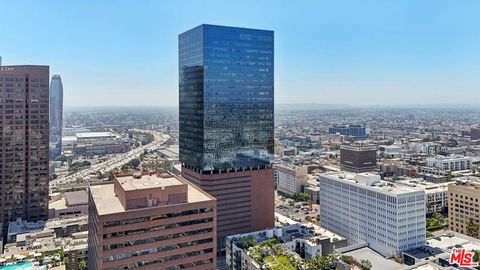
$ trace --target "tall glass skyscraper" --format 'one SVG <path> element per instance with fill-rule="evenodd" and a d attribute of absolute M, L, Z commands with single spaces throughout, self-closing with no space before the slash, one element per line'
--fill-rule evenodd
<path fill-rule="evenodd" d="M 222 170 L 270 165 L 273 155 L 274 135 L 274 87 L 273 83 L 274 67 L 274 31 L 259 30 L 208 25 L 201 25 L 179 36 L 180 115 L 180 158 L 185 165 L 197 170 Z"/>
<path fill-rule="evenodd" d="M 50 149 L 50 158 L 54 159 L 61 154 L 61 150 L 63 118 L 63 87 L 61 77 L 58 75 L 53 75 L 51 80 L 50 89 L 50 102 L 49 106 L 50 122 L 49 141 Z"/>
<path fill-rule="evenodd" d="M 273 174 L 271 166 L 274 150 L 274 35 L 273 31 L 209 25 L 201 25 L 179 35 L 179 128 L 180 160 L 182 164 L 182 175 L 199 186 L 217 199 L 217 223 L 218 249 L 222 250 L 225 236 L 238 233 L 252 231 L 274 226 L 274 197 Z"/>

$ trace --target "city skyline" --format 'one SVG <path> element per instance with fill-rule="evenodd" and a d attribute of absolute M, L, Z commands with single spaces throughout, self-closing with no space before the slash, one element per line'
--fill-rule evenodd
<path fill-rule="evenodd" d="M 348 2 L 344 5 L 310 3 L 301 7 L 291 4 L 277 5 L 273 2 L 251 3 L 228 5 L 215 1 L 199 4 L 190 1 L 171 5 L 147 1 L 140 5 L 130 5 L 126 2 L 105 2 L 93 6 L 88 3 L 58 3 L 47 7 L 29 0 L 21 3 L 2 3 L 7 22 L 15 19 L 16 10 L 24 10 L 27 16 L 13 27 L 6 29 L 0 43 L 0 50 L 4 65 L 20 63 L 42 64 L 49 63 L 53 74 L 60 74 L 71 86 L 65 93 L 65 107 L 106 105 L 111 106 L 169 106 L 177 104 L 176 37 L 181 31 L 203 23 L 270 29 L 274 30 L 279 45 L 276 51 L 276 104 L 304 103 L 366 105 L 436 104 L 474 104 L 465 100 L 480 100 L 478 76 L 480 57 L 479 50 L 478 19 L 474 16 L 479 4 L 474 2 L 450 3 L 437 1 L 393 3 L 366 2 L 358 3 Z M 58 34 L 54 44 L 48 34 L 53 28 Z M 84 20 L 84 13 L 90 14 L 92 19 Z M 237 12 L 245 15 L 240 18 L 234 16 Z M 264 16 L 267 9 L 269 16 Z"/>

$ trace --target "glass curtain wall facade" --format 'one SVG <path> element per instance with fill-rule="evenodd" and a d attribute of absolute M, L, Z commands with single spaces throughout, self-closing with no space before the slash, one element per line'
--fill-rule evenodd
<path fill-rule="evenodd" d="M 274 32 L 270 31 L 210 25 L 201 25 L 184 33 L 179 36 L 179 83 L 180 159 L 185 167 L 198 171 L 212 171 L 235 170 L 243 168 L 262 167 L 270 164 L 273 158 L 274 132 Z"/>
<path fill-rule="evenodd" d="M 49 111 L 50 117 L 50 125 L 49 144 L 50 158 L 53 159 L 61 155 L 62 124 L 63 126 L 63 87 L 61 77 L 58 75 L 53 75 L 51 80 L 50 89 L 50 107 Z"/>

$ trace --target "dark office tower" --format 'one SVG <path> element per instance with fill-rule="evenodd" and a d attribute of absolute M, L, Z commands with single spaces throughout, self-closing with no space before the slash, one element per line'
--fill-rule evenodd
<path fill-rule="evenodd" d="M 63 89 L 61 77 L 58 75 L 53 75 L 50 86 L 50 133 L 49 137 L 50 153 L 50 158 L 54 159 L 61 154 L 62 124 L 63 126 Z"/>
<path fill-rule="evenodd" d="M 480 140 L 480 128 L 471 128 L 471 140 Z"/>
<path fill-rule="evenodd" d="M 376 145 L 366 144 L 355 144 L 351 145 L 340 145 L 340 161 L 342 170 L 357 173 L 372 171 L 375 171 L 376 167 L 376 154 L 378 149 Z"/>
<path fill-rule="evenodd" d="M 0 138 L 0 221 L 5 229 L 9 221 L 14 221 L 18 218 L 30 221 L 42 220 L 48 218 L 48 154 L 49 132 L 49 66 L 22 65 L 20 66 L 0 66 L 0 123 L 2 136 Z"/>
<path fill-rule="evenodd" d="M 270 31 L 210 25 L 201 25 L 184 33 L 179 36 L 179 131 L 180 159 L 182 163 L 182 175 L 216 197 L 218 206 L 217 217 L 217 235 L 219 239 L 219 251 L 225 245 L 222 240 L 228 235 L 258 230 L 274 226 L 274 196 L 273 175 L 271 163 L 273 155 L 274 135 L 274 32 Z"/>

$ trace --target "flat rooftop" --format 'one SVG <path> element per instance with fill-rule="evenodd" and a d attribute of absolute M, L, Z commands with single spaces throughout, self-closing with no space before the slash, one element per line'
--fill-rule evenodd
<path fill-rule="evenodd" d="M 216 200 L 213 197 L 180 177 L 175 175 L 169 174 L 169 177 L 160 177 L 156 175 L 148 176 L 150 175 L 144 175 L 139 180 L 134 177 L 120 177 L 118 182 L 123 183 L 122 187 L 128 191 L 155 188 L 161 188 L 167 186 L 184 185 L 186 184 L 188 188 L 187 195 L 187 203 L 193 203 Z M 142 210 L 160 207 L 171 207 L 173 204 L 162 205 L 145 208 L 135 209 L 125 209 L 114 191 L 114 184 L 91 185 L 90 188 L 91 195 L 97 209 L 99 215 L 106 215 L 131 211 Z"/>
<path fill-rule="evenodd" d="M 156 175 L 143 175 L 141 178 L 137 179 L 133 176 L 127 176 L 118 178 L 119 183 L 120 183 L 125 191 L 138 190 L 167 187 L 168 186 L 175 186 L 186 185 L 182 182 L 175 177 L 159 177 Z"/>
<path fill-rule="evenodd" d="M 442 191 L 447 191 L 448 189 L 448 185 L 456 182 L 451 181 L 453 182 L 450 182 L 434 183 L 426 181 L 422 179 L 412 179 L 408 180 L 405 180 L 395 181 L 396 184 L 404 185 L 406 186 L 415 187 L 423 189 L 426 193 L 434 193 Z"/>
<path fill-rule="evenodd" d="M 65 200 L 68 206 L 73 206 L 84 205 L 88 204 L 88 192 L 85 190 L 82 190 L 78 191 L 68 192 L 64 193 Z"/>
<path fill-rule="evenodd" d="M 421 189 L 413 187 L 397 185 L 387 181 L 379 180 L 377 175 L 369 173 L 359 173 L 359 174 L 343 172 L 334 172 L 330 173 L 326 173 L 321 176 L 334 180 L 351 184 L 356 185 L 356 186 L 389 194 L 396 195 L 421 191 Z M 369 185 L 362 181 L 367 181 L 367 180 L 374 184 Z"/>
<path fill-rule="evenodd" d="M 381 255 L 368 247 L 364 247 L 347 252 L 346 252 L 341 255 L 346 255 L 351 256 L 358 261 L 365 260 L 369 260 L 372 265 L 371 269 L 392 270 L 397 270 L 406 266 L 401 264 L 393 260 L 385 258 Z"/>
<path fill-rule="evenodd" d="M 76 137 L 80 139 L 98 138 L 107 137 L 116 137 L 116 135 L 110 132 L 83 132 L 81 133 L 76 133 Z"/>

